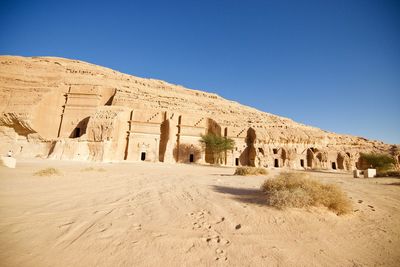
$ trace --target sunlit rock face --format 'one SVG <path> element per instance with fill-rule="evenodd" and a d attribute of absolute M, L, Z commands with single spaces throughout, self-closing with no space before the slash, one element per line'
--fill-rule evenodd
<path fill-rule="evenodd" d="M 206 148 L 200 146 L 199 137 L 203 134 L 210 133 L 231 138 L 237 143 L 232 151 L 227 151 L 222 163 L 231 166 L 243 165 L 300 169 L 304 168 L 350 170 L 357 168 L 360 152 L 390 152 L 391 146 L 383 143 L 349 135 L 340 135 L 297 123 L 289 119 L 260 111 L 223 98 L 215 94 L 189 89 L 158 80 L 140 78 L 81 61 L 49 57 L 26 57 L 0 56 L 0 153 L 5 154 L 11 149 L 16 156 L 31 157 L 46 157 L 61 159 L 104 161 L 134 161 L 214 163 L 213 154 Z"/>

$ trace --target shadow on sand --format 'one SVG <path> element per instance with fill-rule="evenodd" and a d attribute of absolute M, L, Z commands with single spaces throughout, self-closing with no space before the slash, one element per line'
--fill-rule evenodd
<path fill-rule="evenodd" d="M 392 182 L 394 183 L 382 184 L 383 185 L 389 185 L 396 186 L 400 186 L 400 182 Z"/>
<path fill-rule="evenodd" d="M 342 171 L 334 170 L 336 171 L 328 170 L 320 170 L 313 169 L 309 170 L 305 170 L 301 172 L 310 173 L 322 173 L 326 174 L 341 175 L 346 174 L 351 175 L 351 172 Z"/>
<path fill-rule="evenodd" d="M 235 200 L 246 203 L 253 204 L 263 205 L 267 205 L 267 203 L 265 194 L 258 189 L 244 188 L 238 188 L 223 186 L 216 185 L 212 186 L 214 191 L 219 193 L 231 195 Z"/>

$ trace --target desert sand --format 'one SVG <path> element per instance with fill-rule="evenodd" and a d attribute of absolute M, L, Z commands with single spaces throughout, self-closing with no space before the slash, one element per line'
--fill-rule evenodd
<path fill-rule="evenodd" d="M 19 161 L 16 169 L 0 168 L 0 266 L 226 266 L 400 266 L 400 188 L 398 179 L 383 178 L 375 179 L 353 179 L 349 173 L 321 172 L 309 172 L 320 181 L 340 185 L 352 200 L 354 210 L 350 215 L 339 216 L 323 208 L 278 210 L 265 204 L 263 196 L 258 189 L 264 180 L 277 174 L 280 170 L 269 170 L 269 176 L 247 177 L 233 176 L 234 168 L 144 162 L 130 163 L 92 163 L 35 159 Z M 35 176 L 33 172 L 52 166 L 62 173 L 58 176 Z"/>

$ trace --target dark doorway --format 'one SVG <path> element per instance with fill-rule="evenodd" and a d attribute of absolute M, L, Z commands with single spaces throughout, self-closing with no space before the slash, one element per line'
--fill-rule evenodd
<path fill-rule="evenodd" d="M 141 155 L 141 161 L 145 161 L 146 157 L 146 152 L 142 152 Z"/>
<path fill-rule="evenodd" d="M 87 127 L 89 120 L 90 117 L 86 117 L 77 123 L 75 128 L 74 128 L 70 134 L 69 138 L 78 138 L 85 134 L 86 132 Z"/>
<path fill-rule="evenodd" d="M 336 169 L 336 163 L 334 162 L 332 162 L 332 169 Z"/>
<path fill-rule="evenodd" d="M 72 138 L 76 138 L 80 137 L 81 133 L 81 129 L 78 127 L 74 129 L 72 136 Z"/>
<path fill-rule="evenodd" d="M 239 158 L 235 158 L 235 166 L 239 166 Z"/>
<path fill-rule="evenodd" d="M 274 161 L 274 167 L 277 167 L 278 169 L 279 165 L 279 161 L 280 160 L 276 159 Z"/>
<path fill-rule="evenodd" d="M 194 155 L 192 154 L 190 154 L 189 161 L 191 163 L 195 162 L 194 161 Z"/>
<path fill-rule="evenodd" d="M 314 154 L 312 149 L 307 149 L 307 167 L 312 168 L 313 168 Z"/>
<path fill-rule="evenodd" d="M 302 159 L 301 158 L 300 163 L 301 167 L 304 167 L 304 160 Z"/>

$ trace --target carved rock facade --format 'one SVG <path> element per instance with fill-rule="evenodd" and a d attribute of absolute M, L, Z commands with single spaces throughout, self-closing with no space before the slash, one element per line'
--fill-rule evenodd
<path fill-rule="evenodd" d="M 213 163 L 213 154 L 200 146 L 199 139 L 201 134 L 212 133 L 234 139 L 237 146 L 226 154 L 224 164 L 231 166 L 247 165 L 252 166 L 349 170 L 356 169 L 360 152 L 390 152 L 390 146 L 384 143 L 347 135 L 340 135 L 297 123 L 289 119 L 263 112 L 222 98 L 217 95 L 196 90 L 192 90 L 158 80 L 138 78 L 84 62 L 59 58 L 37 57 L 33 58 L 2 56 L 0 62 L 0 151 L 3 155 L 11 148 L 17 155 L 29 157 L 41 156 L 57 159 L 105 161 L 146 161 L 176 163 Z"/>

